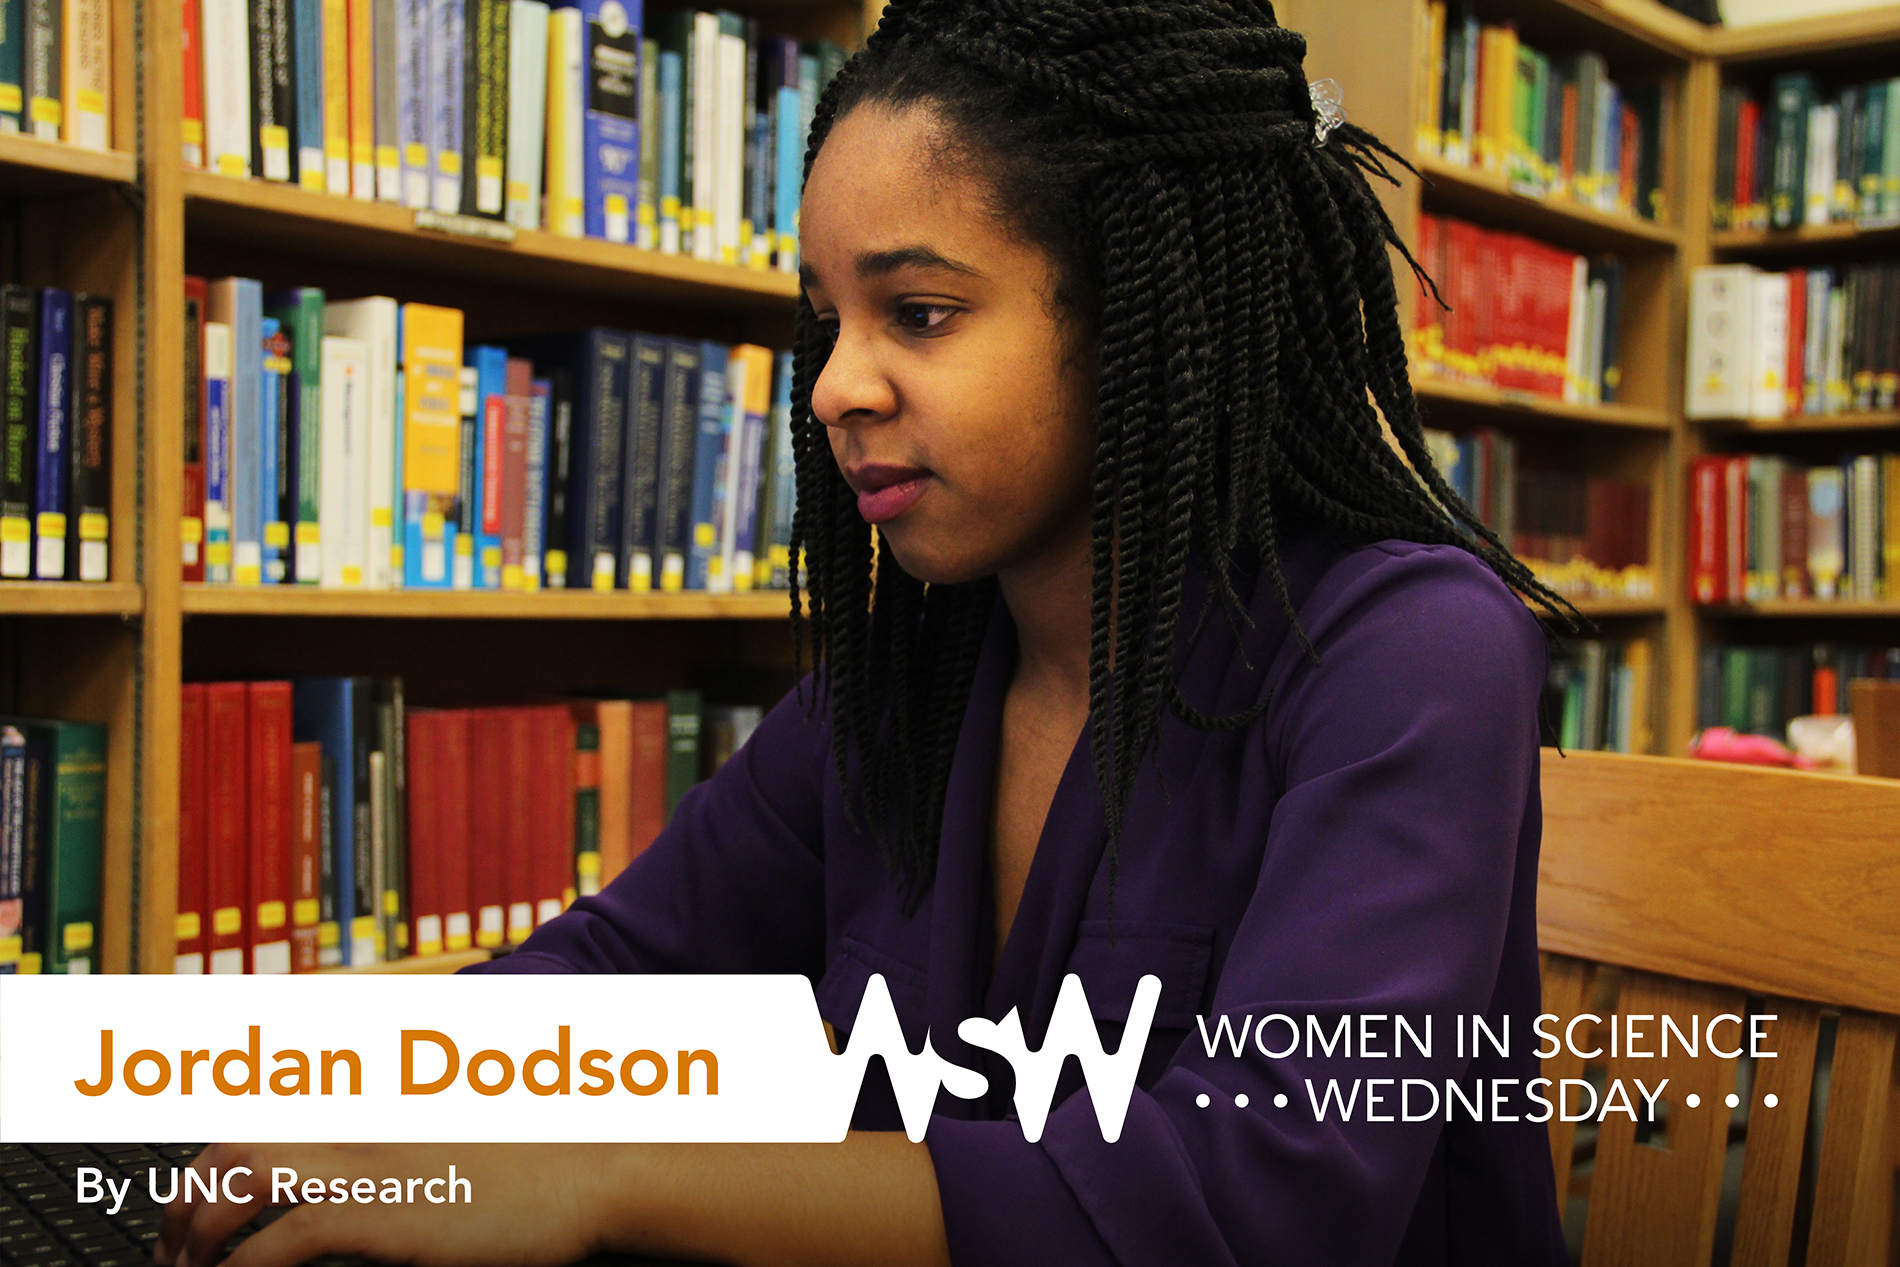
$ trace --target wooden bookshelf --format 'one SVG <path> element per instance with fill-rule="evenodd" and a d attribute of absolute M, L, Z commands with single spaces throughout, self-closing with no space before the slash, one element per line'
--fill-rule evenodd
<path fill-rule="evenodd" d="M 108 615 L 126 617 L 137 617 L 142 609 L 143 594 L 140 585 L 126 582 L 91 583 L 68 582 L 0 581 L 0 617 L 23 615 Z"/>
<path fill-rule="evenodd" d="M 1502 391 L 1484 386 L 1463 384 L 1421 374 L 1413 378 L 1411 386 L 1423 405 L 1436 402 L 1466 406 L 1512 416 L 1559 424 L 1612 427 L 1667 432 L 1673 427 L 1668 411 L 1621 404 L 1598 405 L 1570 403 L 1528 393 Z"/>
<path fill-rule="evenodd" d="M 193 585 L 183 586 L 182 607 L 187 615 L 306 616 L 384 618 L 550 620 L 620 620 L 789 619 L 789 596 L 782 591 L 757 591 L 737 594 L 596 592 L 577 590 L 547 590 L 535 592 L 392 590 L 331 590 L 300 586 Z"/>
<path fill-rule="evenodd" d="M 1602 211 L 1564 197 L 1549 197 L 1517 190 L 1505 177 L 1422 154 L 1412 160 L 1427 184 L 1423 194 L 1428 209 L 1472 219 L 1505 221 L 1521 232 L 1581 251 L 1626 253 L 1675 248 L 1681 241 L 1678 228 L 1629 215 Z"/>
<path fill-rule="evenodd" d="M 58 192 L 99 184 L 133 184 L 137 179 L 137 159 L 132 153 L 116 150 L 96 150 L 66 143 L 45 141 L 17 133 L 0 133 L 0 183 L 4 183 L 7 197 Z"/>
<path fill-rule="evenodd" d="M 1727 230 L 1711 233 L 1709 242 L 1710 250 L 1729 259 L 1746 259 L 1806 248 L 1810 254 L 1814 248 L 1838 247 L 1847 244 L 1860 244 L 1879 251 L 1900 250 L 1900 224 L 1863 226 L 1852 223 L 1832 223 L 1824 225 L 1799 226 L 1783 230 Z"/>
<path fill-rule="evenodd" d="M 1890 410 L 1816 415 L 1801 415 L 1778 419 L 1728 419 L 1698 420 L 1699 425 L 1712 431 L 1726 431 L 1768 433 L 1806 433 L 1819 434 L 1900 428 L 1900 410 Z"/>
<path fill-rule="evenodd" d="M 1775 599 L 1750 603 L 1707 607 L 1702 610 L 1710 614 L 1732 617 L 1806 618 L 1823 617 L 1884 617 L 1890 619 L 1900 619 L 1900 600 Z"/>

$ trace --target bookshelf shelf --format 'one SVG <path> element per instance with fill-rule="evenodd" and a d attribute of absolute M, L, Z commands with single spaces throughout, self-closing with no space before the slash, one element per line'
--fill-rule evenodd
<path fill-rule="evenodd" d="M 1753 433 L 1797 433 L 1822 434 L 1846 431 L 1878 430 L 1900 428 L 1900 410 L 1890 410 L 1822 415 L 1806 415 L 1780 419 L 1709 419 L 1697 420 L 1708 429 Z"/>
<path fill-rule="evenodd" d="M 1571 600 L 1582 615 L 1591 618 L 1660 618 L 1666 613 L 1665 604 L 1659 599 L 1580 598 Z"/>
<path fill-rule="evenodd" d="M 484 948 L 425 957 L 412 957 L 395 961 L 375 963 L 357 967 L 322 969 L 320 975 L 418 975 L 451 974 L 467 966 L 489 960 L 493 954 Z"/>
<path fill-rule="evenodd" d="M 557 620 L 788 619 L 790 601 L 784 591 L 758 591 L 740 594 L 595 592 L 550 589 L 528 593 L 499 591 L 327 590 L 311 587 L 252 587 L 195 585 L 183 586 L 182 607 L 185 614 L 302 617 Z"/>
<path fill-rule="evenodd" d="M 738 268 L 591 239 L 571 238 L 537 230 L 516 230 L 512 243 L 417 227 L 419 212 L 396 205 L 307 192 L 293 185 L 182 171 L 188 232 L 280 252 L 291 242 L 298 253 L 334 256 L 351 262 L 484 278 L 497 283 L 531 286 L 536 289 L 684 301 L 702 306 L 765 308 L 789 311 L 797 299 L 797 280 L 787 273 Z"/>
<path fill-rule="evenodd" d="M 1573 404 L 1541 397 L 1446 381 L 1440 378 L 1419 376 L 1413 379 L 1413 391 L 1427 407 L 1434 402 L 1484 409 L 1520 418 L 1527 416 L 1564 424 L 1586 424 L 1666 432 L 1672 427 L 1667 411 L 1623 404 L 1601 405 Z"/>
<path fill-rule="evenodd" d="M 1639 252 L 1676 249 L 1682 233 L 1674 227 L 1623 214 L 1602 212 L 1564 198 L 1549 198 L 1518 192 L 1505 177 L 1439 159 L 1419 158 L 1415 164 L 1428 182 L 1423 193 L 1427 209 L 1498 223 L 1561 246 L 1587 252 Z"/>
<path fill-rule="evenodd" d="M 1704 607 L 1697 609 L 1707 614 L 1729 617 L 1882 617 L 1900 620 L 1900 600 L 1856 600 L 1778 599 L 1745 604 Z"/>
<path fill-rule="evenodd" d="M 25 615 L 113 615 L 127 617 L 139 615 L 143 605 L 142 588 L 135 583 L 91 583 L 48 581 L 0 581 L 0 616 Z"/>
<path fill-rule="evenodd" d="M 1878 249 L 1900 249 L 1900 224 L 1863 227 L 1850 223 L 1833 223 L 1825 225 L 1798 227 L 1780 231 L 1730 230 L 1710 234 L 1710 249 L 1723 256 L 1744 257 L 1803 249 L 1831 248 L 1852 244 Z"/>
<path fill-rule="evenodd" d="M 1701 41 L 1703 54 L 1721 61 L 1788 60 L 1900 43 L 1900 4 L 1890 4 L 1872 8 L 1747 27 L 1706 29 Z"/>
<path fill-rule="evenodd" d="M 137 179 L 136 156 L 122 151 L 102 151 L 62 142 L 46 141 L 15 133 L 0 133 L 0 179 L 12 194 L 65 192 L 100 183 L 134 183 Z"/>

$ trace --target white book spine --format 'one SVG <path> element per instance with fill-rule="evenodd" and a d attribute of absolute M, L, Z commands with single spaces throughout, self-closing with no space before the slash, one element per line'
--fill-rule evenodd
<path fill-rule="evenodd" d="M 1568 323 L 1566 337 L 1566 372 L 1564 378 L 1563 398 L 1566 402 L 1576 403 L 1583 399 L 1583 383 L 1586 372 L 1587 308 L 1587 263 L 1581 255 L 1573 258 Z"/>
<path fill-rule="evenodd" d="M 549 9 L 541 0 L 512 0 L 510 19 L 509 92 L 505 221 L 523 229 L 539 228 L 546 128 Z"/>
<path fill-rule="evenodd" d="M 1851 558 L 1854 597 L 1863 600 L 1875 600 L 1881 596 L 1880 560 L 1881 556 L 1881 496 L 1880 459 L 1878 455 L 1866 454 L 1853 457 L 1851 505 L 1847 507 L 1852 543 Z"/>
<path fill-rule="evenodd" d="M 717 173 L 715 217 L 719 262 L 735 266 L 740 262 L 743 211 L 745 136 L 744 114 L 746 46 L 742 35 L 720 34 L 717 45 L 718 74 L 716 108 L 717 150 Z"/>
<path fill-rule="evenodd" d="M 204 373 L 207 384 L 207 398 L 211 406 L 207 414 L 204 453 L 206 468 L 206 497 L 204 511 L 207 583 L 229 583 L 231 579 L 231 508 L 229 500 L 232 438 L 230 424 L 229 395 L 232 359 L 231 327 L 227 322 L 207 321 L 204 328 Z"/>
<path fill-rule="evenodd" d="M 243 177 L 251 175 L 249 48 L 245 0 L 204 0 L 201 9 L 203 45 L 203 101 L 208 169 L 229 176 Z"/>
<path fill-rule="evenodd" d="M 1749 387 L 1750 344 L 1753 328 L 1751 305 L 1754 270 L 1745 264 L 1697 268 L 1692 279 L 1689 332 L 1686 413 L 1693 418 L 1734 418 L 1747 416 L 1752 397 Z"/>
<path fill-rule="evenodd" d="M 1758 273 L 1753 280 L 1754 329 L 1751 340 L 1752 363 L 1750 416 L 1759 419 L 1779 419 L 1786 413 L 1785 370 L 1789 305 L 1789 279 L 1786 273 Z"/>
<path fill-rule="evenodd" d="M 1602 390 L 1607 295 L 1607 283 L 1600 278 L 1587 286 L 1586 321 L 1586 338 L 1587 348 L 1582 396 L 1585 403 L 1601 404 Z"/>
<path fill-rule="evenodd" d="M 1807 225 L 1826 225 L 1829 221 L 1836 169 L 1838 124 L 1838 108 L 1833 105 L 1816 105 L 1809 110 L 1808 124 L 1804 219 Z"/>
<path fill-rule="evenodd" d="M 1825 380 L 1827 371 L 1826 338 L 1829 306 L 1830 276 L 1826 269 L 1811 269 L 1807 276 L 1808 291 L 1805 311 L 1803 413 L 1820 414 L 1826 412 Z"/>
<path fill-rule="evenodd" d="M 1845 412 L 1849 408 L 1851 397 L 1845 369 L 1845 335 L 1847 318 L 1845 289 L 1839 286 L 1832 286 L 1828 298 L 1826 348 L 1826 373 L 1825 396 L 1827 413 Z"/>
<path fill-rule="evenodd" d="M 397 303 L 391 298 L 379 297 L 326 304 L 325 332 L 362 340 L 368 346 L 367 403 L 367 516 L 364 587 L 376 589 L 390 589 L 395 582 L 391 564 L 395 538 L 396 425 Z"/>
<path fill-rule="evenodd" d="M 715 13 L 696 13 L 693 46 L 694 68 L 691 124 L 694 138 L 693 173 L 694 229 L 694 257 L 710 261 L 718 259 L 716 224 L 719 176 L 717 122 L 719 47 L 719 19 Z"/>
<path fill-rule="evenodd" d="M 555 231 L 565 236 L 580 237 L 584 235 L 584 82 L 584 18 L 579 7 L 567 7 L 551 12 L 550 22 L 559 24 L 563 71 L 558 86 L 561 97 L 560 121 L 561 125 L 557 151 L 564 190 L 559 208 L 550 208 L 549 218 Z M 557 161 L 556 156 L 550 156 L 549 162 Z"/>
<path fill-rule="evenodd" d="M 361 588 L 366 580 L 369 526 L 369 345 L 361 339 L 327 335 L 323 340 L 323 421 L 320 520 L 324 543 L 322 585 L 335 588 Z"/>

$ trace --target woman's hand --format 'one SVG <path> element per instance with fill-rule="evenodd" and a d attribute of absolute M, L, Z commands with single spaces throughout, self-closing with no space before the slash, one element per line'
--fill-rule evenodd
<path fill-rule="evenodd" d="M 598 1145 L 216 1145 L 206 1149 L 191 1167 L 205 1177 L 245 1166 L 252 1172 L 230 1181 L 229 1194 L 250 1201 L 205 1200 L 185 1186 L 163 1214 L 157 1260 L 172 1267 L 213 1267 L 226 1240 L 268 1206 L 285 1202 L 272 1200 L 273 1167 L 288 1167 L 296 1172 L 296 1207 L 236 1247 L 227 1267 L 290 1267 L 326 1253 L 357 1253 L 377 1260 L 426 1267 L 480 1267 L 484 1264 L 550 1267 L 574 1262 L 599 1248 L 606 1158 Z M 344 1180 L 344 1191 L 359 1180 L 372 1180 L 376 1195 L 368 1203 L 334 1197 L 332 1179 Z M 386 1179 L 400 1180 L 403 1203 L 381 1201 Z M 304 1184 L 320 1179 L 325 1200 L 304 1202 Z M 447 1179 L 453 1166 L 457 1184 L 427 1182 Z"/>

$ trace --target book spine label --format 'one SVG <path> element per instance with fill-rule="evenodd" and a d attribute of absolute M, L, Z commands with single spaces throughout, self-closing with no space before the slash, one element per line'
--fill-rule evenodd
<path fill-rule="evenodd" d="M 36 540 L 34 576 L 39 580 L 56 580 L 66 578 L 71 449 L 74 339 L 72 294 L 49 287 L 41 292 L 39 338 L 37 452 L 34 529 Z"/>
<path fill-rule="evenodd" d="M 72 438 L 70 465 L 72 488 L 68 512 L 67 579 L 91 582 L 106 582 L 109 572 L 110 514 L 110 450 L 112 399 L 112 305 L 108 297 L 80 294 L 74 302 L 75 349 L 71 414 Z"/>
<path fill-rule="evenodd" d="M 37 362 L 35 344 L 35 307 L 30 289 L 10 284 L 0 289 L 0 370 L 0 423 L 4 470 L 0 485 L 0 578 L 23 579 L 33 576 L 32 538 L 34 509 L 33 485 L 38 463 L 34 409 Z"/>
<path fill-rule="evenodd" d="M 295 123 L 291 37 L 291 0 L 252 0 L 250 7 L 250 58 L 252 171 L 269 180 L 288 182 L 293 179 L 291 148 Z"/>

